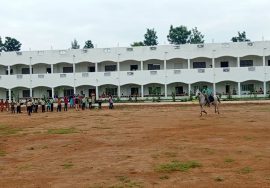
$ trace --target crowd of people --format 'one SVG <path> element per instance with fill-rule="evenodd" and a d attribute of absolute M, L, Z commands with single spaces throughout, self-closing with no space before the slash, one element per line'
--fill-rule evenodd
<path fill-rule="evenodd" d="M 69 108 L 73 108 L 77 111 L 81 110 L 90 109 L 96 107 L 100 109 L 102 104 L 105 100 L 105 98 L 102 98 L 98 100 L 97 101 L 95 95 L 91 95 L 90 97 L 81 96 L 77 95 L 72 95 L 74 96 L 69 96 L 61 97 L 55 96 L 52 98 L 33 98 L 19 99 L 17 100 L 11 99 L 11 101 L 7 100 L 0 99 L 0 108 L 1 112 L 6 111 L 11 111 L 11 113 L 22 113 L 22 107 L 26 107 L 26 110 L 29 116 L 33 113 L 38 113 L 40 107 L 41 107 L 41 111 L 42 113 L 47 112 L 53 112 L 55 109 L 57 112 L 61 112 L 63 107 L 63 111 L 68 111 Z M 113 103 L 113 98 L 110 94 L 108 99 L 109 105 L 109 109 L 113 109 L 114 108 Z"/>

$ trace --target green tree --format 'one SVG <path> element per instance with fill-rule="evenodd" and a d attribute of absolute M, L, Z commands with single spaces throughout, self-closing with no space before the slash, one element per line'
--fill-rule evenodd
<path fill-rule="evenodd" d="M 84 49 L 93 48 L 94 48 L 94 46 L 91 40 L 87 40 L 85 43 Z"/>
<path fill-rule="evenodd" d="M 191 32 L 190 36 L 189 37 L 188 43 L 195 44 L 204 43 L 204 35 L 200 34 L 202 33 L 198 31 L 197 27 L 196 27 L 192 29 Z"/>
<path fill-rule="evenodd" d="M 147 29 L 147 31 L 145 35 L 143 36 L 145 37 L 144 44 L 146 46 L 153 46 L 158 44 L 157 39 L 158 38 L 156 34 L 156 31 L 153 29 Z"/>
<path fill-rule="evenodd" d="M 14 38 L 9 37 L 5 37 L 5 43 L 3 45 L 3 50 L 7 52 L 14 51 L 20 51 L 21 45 L 22 45 L 19 41 Z"/>
<path fill-rule="evenodd" d="M 172 24 L 170 27 L 169 34 L 167 36 L 168 41 L 172 44 L 184 44 L 188 43 L 189 36 L 191 35 L 191 31 L 188 30 L 186 26 L 180 25 L 182 26 L 176 27 L 174 28 Z"/>
<path fill-rule="evenodd" d="M 242 33 L 238 31 L 238 36 L 234 37 L 232 37 L 231 41 L 234 42 L 247 42 L 251 40 L 246 38 L 246 33 L 244 30 Z"/>
<path fill-rule="evenodd" d="M 3 44 L 1 36 L 0 37 L 0 52 L 4 51 L 3 50 L 3 45 L 5 44 Z"/>
<path fill-rule="evenodd" d="M 71 49 L 79 49 L 80 47 L 80 45 L 79 45 L 77 40 L 75 38 L 74 41 L 71 42 Z"/>
<path fill-rule="evenodd" d="M 141 42 L 135 42 L 132 44 L 131 45 L 132 47 L 143 46 L 144 46 L 144 43 L 140 41 Z"/>

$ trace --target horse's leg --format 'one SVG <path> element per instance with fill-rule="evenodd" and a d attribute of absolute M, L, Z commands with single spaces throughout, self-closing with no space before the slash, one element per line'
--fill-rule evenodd
<path fill-rule="evenodd" d="M 206 115 L 207 113 L 204 109 L 202 105 L 201 106 L 201 112 L 204 112 Z"/>

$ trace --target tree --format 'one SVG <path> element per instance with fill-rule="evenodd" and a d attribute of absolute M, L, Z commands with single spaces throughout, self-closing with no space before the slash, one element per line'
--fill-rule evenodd
<path fill-rule="evenodd" d="M 186 26 L 180 25 L 182 26 L 176 27 L 174 28 L 172 24 L 170 27 L 169 34 L 167 36 L 168 41 L 172 44 L 184 44 L 188 43 L 189 36 L 191 35 L 191 31 L 188 30 Z"/>
<path fill-rule="evenodd" d="M 5 37 L 5 43 L 3 45 L 3 50 L 7 52 L 14 51 L 20 51 L 21 45 L 22 45 L 19 41 L 14 38 L 9 37 Z"/>
<path fill-rule="evenodd" d="M 202 33 L 198 31 L 197 28 L 198 27 L 196 27 L 192 29 L 191 32 L 190 36 L 189 37 L 188 43 L 195 44 L 204 43 L 204 35 L 200 34 Z"/>
<path fill-rule="evenodd" d="M 0 52 L 2 52 L 3 48 L 3 44 L 1 36 L 0 37 Z"/>
<path fill-rule="evenodd" d="M 75 38 L 74 41 L 71 42 L 71 49 L 79 49 L 80 47 L 80 45 L 79 45 L 77 40 Z"/>
<path fill-rule="evenodd" d="M 91 40 L 87 40 L 85 43 L 84 49 L 93 48 L 94 48 L 94 45 L 93 45 Z"/>
<path fill-rule="evenodd" d="M 246 42 L 251 40 L 246 38 L 246 33 L 244 30 L 242 33 L 238 31 L 238 36 L 234 37 L 232 37 L 231 41 L 234 42 Z"/>
<path fill-rule="evenodd" d="M 144 44 L 146 46 L 153 46 L 158 44 L 157 39 L 158 37 L 156 35 L 156 31 L 153 29 L 147 29 L 147 31 L 145 35 L 143 36 L 145 37 Z"/>
<path fill-rule="evenodd" d="M 135 42 L 132 44 L 131 45 L 132 47 L 143 46 L 144 46 L 144 43 L 140 41 L 141 42 Z"/>

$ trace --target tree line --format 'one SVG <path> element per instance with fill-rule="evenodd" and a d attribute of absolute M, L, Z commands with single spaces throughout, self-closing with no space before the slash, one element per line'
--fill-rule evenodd
<path fill-rule="evenodd" d="M 182 26 L 175 27 L 171 24 L 167 38 L 167 39 L 170 44 L 178 45 L 183 44 L 199 44 L 204 43 L 204 35 L 196 28 L 198 27 L 192 28 L 190 31 L 186 26 L 180 25 Z M 130 44 L 132 47 L 141 46 L 153 46 L 158 45 L 158 39 L 157 34 L 154 28 L 152 29 L 147 28 L 146 32 L 144 35 L 144 40 L 142 41 L 137 41 Z M 2 42 L 2 39 L 0 35 L 0 52 L 5 51 L 5 52 L 16 51 L 20 51 L 22 45 L 17 39 L 9 37 L 5 37 L 5 42 Z M 242 42 L 249 41 L 251 40 L 246 37 L 246 33 L 245 31 L 241 32 L 238 31 L 237 36 L 232 37 L 231 40 L 233 42 Z M 94 48 L 94 46 L 91 40 L 86 40 L 83 49 L 87 49 Z M 74 39 L 71 43 L 71 49 L 80 49 L 80 45 L 76 39 Z"/>

